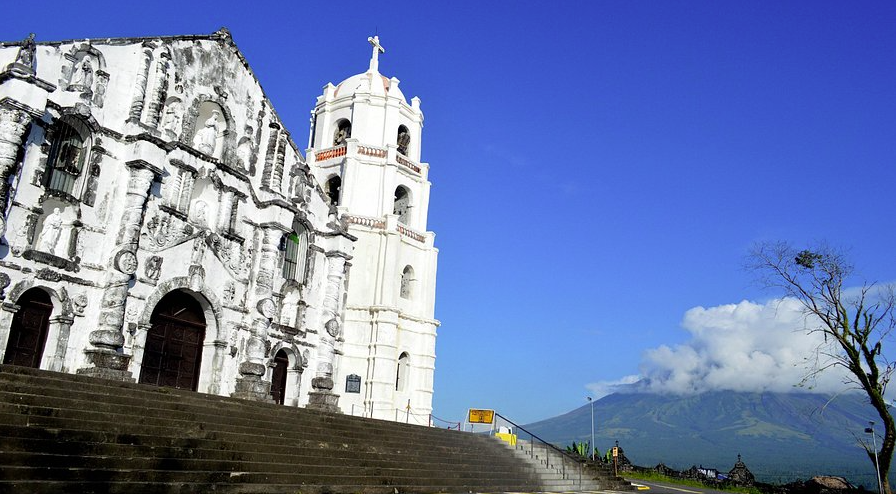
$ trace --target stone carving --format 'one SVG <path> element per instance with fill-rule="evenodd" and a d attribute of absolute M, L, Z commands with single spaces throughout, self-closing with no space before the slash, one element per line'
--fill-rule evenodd
<path fill-rule="evenodd" d="M 136 322 L 138 317 L 138 310 L 136 306 L 132 303 L 128 305 L 126 312 L 126 320 L 132 323 Z"/>
<path fill-rule="evenodd" d="M 163 258 L 158 256 L 152 256 L 147 259 L 145 268 L 144 273 L 148 279 L 155 281 L 159 279 L 161 273 L 161 269 L 163 261 Z"/>
<path fill-rule="evenodd" d="M 82 293 L 75 296 L 72 300 L 73 308 L 75 315 L 83 315 L 86 308 L 88 304 L 88 297 Z"/>
<path fill-rule="evenodd" d="M 190 288 L 194 291 L 199 292 L 203 289 L 204 285 L 205 277 L 205 271 L 203 267 L 199 265 L 194 264 L 189 267 L 189 272 Z"/>
<path fill-rule="evenodd" d="M 219 110 L 213 110 L 211 115 L 205 122 L 203 128 L 197 131 L 192 143 L 194 148 L 208 155 L 212 155 L 216 148 L 218 139 L 220 114 Z"/>
<path fill-rule="evenodd" d="M 118 253 L 115 258 L 115 267 L 121 272 L 128 275 L 132 275 L 136 272 L 138 263 L 136 256 L 133 252 L 125 250 Z"/>
<path fill-rule="evenodd" d="M 309 364 L 310 354 L 309 350 L 305 349 L 302 353 L 302 367 L 307 368 L 308 364 Z"/>
<path fill-rule="evenodd" d="M 276 305 L 271 298 L 265 298 L 258 301 L 257 308 L 258 312 L 267 319 L 272 319 L 276 313 Z"/>
<path fill-rule="evenodd" d="M 68 90 L 80 90 L 85 91 L 91 89 L 93 82 L 93 68 L 89 58 L 85 56 L 75 70 L 72 75 Z"/>
<path fill-rule="evenodd" d="M 28 37 L 21 42 L 20 48 L 16 56 L 15 63 L 21 65 L 25 66 L 34 71 L 35 67 L 35 49 L 36 49 L 34 41 L 35 33 L 30 33 Z"/>
<path fill-rule="evenodd" d="M 95 105 L 99 107 L 103 107 L 104 98 L 106 90 L 109 80 L 109 74 L 102 71 L 97 71 L 96 83 L 96 87 L 94 93 L 93 100 L 92 100 Z"/>
<path fill-rule="evenodd" d="M 234 281 L 230 281 L 226 283 L 222 296 L 223 304 L 228 306 L 232 305 L 234 300 L 236 290 Z"/>
<path fill-rule="evenodd" d="M 330 336 L 334 338 L 338 338 L 341 334 L 341 327 L 338 320 L 336 318 L 332 318 L 325 323 L 325 328 L 327 332 Z"/>
<path fill-rule="evenodd" d="M 0 272 L 0 300 L 5 299 L 5 290 L 9 286 L 11 281 L 9 275 L 6 273 Z"/>
<path fill-rule="evenodd" d="M 53 213 L 46 217 L 44 221 L 42 230 L 35 245 L 36 250 L 55 255 L 62 229 L 63 223 L 63 219 L 59 208 L 54 208 Z"/>
<path fill-rule="evenodd" d="M 203 228 L 208 228 L 208 219 L 207 214 L 208 208 L 207 204 L 203 201 L 199 200 L 194 203 L 192 210 L 193 214 L 192 220 L 199 226 Z"/>
<path fill-rule="evenodd" d="M 162 130 L 175 138 L 179 136 L 181 130 L 183 107 L 182 102 L 175 100 L 165 107 L 162 122 Z"/>

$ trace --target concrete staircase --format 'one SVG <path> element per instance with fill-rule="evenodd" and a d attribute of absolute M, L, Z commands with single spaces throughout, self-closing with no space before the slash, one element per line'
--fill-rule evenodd
<path fill-rule="evenodd" d="M 501 443 L 512 450 L 515 456 L 530 464 L 539 477 L 542 490 L 556 492 L 583 491 L 630 491 L 635 490 L 631 484 L 613 473 L 610 467 L 602 463 L 580 462 L 565 454 L 557 449 L 543 443 L 522 440 L 518 440 L 514 447 L 503 441 Z"/>
<path fill-rule="evenodd" d="M 556 476 L 513 455 L 492 437 L 247 401 L 166 388 L 160 388 L 11 366 L 0 366 L 0 492 L 37 494 L 48 493 L 254 493 L 278 494 L 484 492 L 567 490 L 572 484 L 558 482 Z"/>

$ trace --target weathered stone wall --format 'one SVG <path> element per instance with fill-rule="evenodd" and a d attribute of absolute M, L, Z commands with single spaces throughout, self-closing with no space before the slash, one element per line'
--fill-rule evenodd
<path fill-rule="evenodd" d="M 330 259 L 351 257 L 352 239 L 331 218 L 325 196 L 226 30 L 205 36 L 38 43 L 35 50 L 36 71 L 0 78 L 0 163 L 12 178 L 0 255 L 0 281 L 7 278 L 0 315 L 0 353 L 6 349 L 18 298 L 31 287 L 47 291 L 53 303 L 48 340 L 40 367 L 124 379 L 138 378 L 153 311 L 165 295 L 177 289 L 189 293 L 202 305 L 206 324 L 198 387 L 199 391 L 266 400 L 274 354 L 282 349 L 290 356 L 287 404 L 305 405 L 321 364 L 333 365 L 342 342 L 326 333 L 325 324 L 335 317 L 341 320 L 342 306 L 324 308 L 328 291 L 341 300 L 347 265 L 336 282 L 327 270 Z M 306 262 L 294 281 L 282 275 L 284 237 L 300 225 L 308 235 Z M 16 60 L 19 44 L 0 43 L 0 69 Z M 57 170 L 62 152 L 74 157 L 67 176 Z M 43 105 L 28 106 L 40 90 L 44 96 Z M 77 142 L 60 152 L 63 142 Z"/>

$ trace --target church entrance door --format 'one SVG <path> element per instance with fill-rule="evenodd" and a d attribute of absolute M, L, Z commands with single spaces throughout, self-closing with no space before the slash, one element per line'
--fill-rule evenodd
<path fill-rule="evenodd" d="M 206 327 L 204 313 L 201 306 L 195 298 L 185 292 L 175 291 L 164 296 L 154 310 L 150 320 L 152 326 L 147 335 L 139 382 L 161 386 L 197 390 L 202 350 Z"/>
<path fill-rule="evenodd" d="M 17 303 L 21 307 L 15 314 L 11 325 L 9 337 L 3 363 L 14 365 L 39 368 L 48 333 L 49 321 L 53 306 L 48 294 L 40 289 L 34 288 L 27 291 L 22 295 Z"/>
<path fill-rule="evenodd" d="M 274 359 L 275 365 L 272 373 L 271 394 L 274 402 L 281 405 L 285 403 L 285 396 L 289 361 L 287 353 L 281 349 L 276 354 Z"/>

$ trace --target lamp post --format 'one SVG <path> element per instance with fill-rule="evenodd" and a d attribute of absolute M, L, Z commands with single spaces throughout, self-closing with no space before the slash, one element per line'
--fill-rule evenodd
<path fill-rule="evenodd" d="M 586 398 L 590 404 L 591 410 L 591 458 L 593 463 L 595 461 L 595 457 L 594 428 L 594 409 L 593 405 L 594 405 L 592 398 L 590 396 Z"/>
<path fill-rule="evenodd" d="M 880 474 L 879 466 L 878 455 L 876 444 L 876 436 L 873 429 L 874 421 L 869 421 L 870 428 L 865 428 L 865 432 L 871 434 L 874 452 L 875 462 L 875 468 L 877 476 L 879 487 L 879 494 L 883 494 L 882 486 L 882 482 Z"/>

